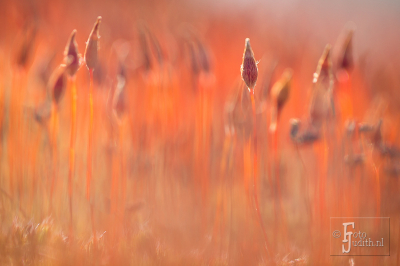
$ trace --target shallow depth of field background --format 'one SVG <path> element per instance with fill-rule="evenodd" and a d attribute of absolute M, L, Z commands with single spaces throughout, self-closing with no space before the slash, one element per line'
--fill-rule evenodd
<path fill-rule="evenodd" d="M 349 119 L 374 125 L 383 118 L 382 131 L 384 140 L 394 146 L 400 145 L 400 15 L 400 4 L 396 1 L 268 1 L 109 1 L 3 1 L 0 7 L 0 265 L 197 265 L 347 265 L 397 265 L 400 261 L 400 196 L 399 189 L 400 161 L 380 157 L 366 139 L 345 140 L 345 121 Z M 72 222 L 70 216 L 68 189 L 69 151 L 71 120 L 71 81 L 59 106 L 59 120 L 57 130 L 56 161 L 51 137 L 54 130 L 49 121 L 38 123 L 34 115 L 46 100 L 46 86 L 50 74 L 62 62 L 64 48 L 72 30 L 76 28 L 79 51 L 83 55 L 86 41 L 97 17 L 101 15 L 99 64 L 94 73 L 94 127 L 91 192 L 90 199 L 86 198 L 86 182 L 89 104 L 89 72 L 83 63 L 77 74 L 77 116 L 76 159 L 72 193 Z M 345 27 L 350 20 L 357 27 L 352 40 L 355 66 L 346 85 L 335 84 L 335 103 L 334 138 L 305 146 L 295 147 L 289 135 L 289 118 L 305 119 L 307 114 L 313 75 L 326 43 L 332 44 L 332 59 L 335 66 Z M 363 217 L 390 217 L 390 257 L 329 257 L 329 216 Z M 256 91 L 258 149 L 258 198 L 263 222 L 273 254 L 265 252 L 262 232 L 253 202 L 252 153 L 249 143 L 252 128 L 251 105 L 239 73 L 245 38 L 249 38 L 259 67 Z M 287 67 L 294 69 L 290 97 L 283 110 L 278 125 L 278 160 L 273 159 L 270 135 L 267 130 L 270 113 L 266 93 Z M 126 72 L 125 96 L 126 110 L 118 124 L 112 114 L 111 102 L 117 83 L 119 68 L 118 57 L 126 54 L 123 64 Z M 193 56 L 193 43 L 198 41 L 204 47 L 209 59 L 209 71 L 200 70 L 199 59 Z M 36 32 L 24 66 L 17 64 L 24 38 L 34 28 Z M 351 145 L 357 151 L 362 142 L 365 158 L 363 163 L 354 165 L 344 162 Z M 276 161 L 279 166 L 280 194 L 276 187 Z M 233 124 L 226 112 L 233 108 L 236 120 Z M 158 56 L 153 39 L 159 40 L 160 52 Z M 141 44 L 144 29 L 147 42 Z"/>

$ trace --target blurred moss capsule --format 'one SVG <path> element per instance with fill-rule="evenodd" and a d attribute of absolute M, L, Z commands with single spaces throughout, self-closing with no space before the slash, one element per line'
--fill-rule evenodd
<path fill-rule="evenodd" d="M 99 49 L 98 41 L 100 37 L 99 34 L 99 28 L 102 17 L 100 15 L 97 19 L 91 32 L 88 39 L 84 56 L 85 61 L 88 68 L 89 69 L 93 69 L 96 67 L 98 60 L 98 47 Z"/>
<path fill-rule="evenodd" d="M 317 83 L 318 81 L 322 81 L 326 79 L 332 80 L 332 77 L 333 79 L 331 53 L 330 55 L 331 49 L 331 45 L 327 44 L 324 49 L 323 53 L 319 59 L 316 71 L 314 74 L 314 78 L 313 83 Z"/>
<path fill-rule="evenodd" d="M 52 74 L 49 80 L 48 85 L 48 91 L 51 93 L 52 99 L 57 105 L 65 92 L 66 87 L 67 83 L 66 69 L 66 65 L 60 65 Z"/>
<path fill-rule="evenodd" d="M 78 46 L 75 38 L 77 30 L 73 30 L 73 31 L 70 36 L 64 51 L 64 63 L 68 66 L 66 69 L 66 73 L 71 77 L 75 75 L 80 66 L 80 55 L 78 52 Z"/>
<path fill-rule="evenodd" d="M 276 99 L 276 103 L 279 111 L 284 105 L 288 99 L 289 98 L 291 83 L 292 75 L 293 71 L 290 69 L 286 69 L 282 76 L 274 85 L 271 90 L 271 93 L 274 99 Z"/>
<path fill-rule="evenodd" d="M 339 58 L 339 64 L 338 62 L 339 68 L 344 70 L 349 71 L 353 68 L 354 64 L 353 57 L 352 40 L 353 34 L 353 30 L 349 30 L 349 31 L 346 38 L 344 43 L 343 44 L 340 57 Z"/>
<path fill-rule="evenodd" d="M 16 62 L 18 66 L 22 68 L 26 68 L 29 67 L 29 66 L 34 54 L 35 40 L 36 42 L 37 33 L 37 29 L 35 23 L 34 25 L 34 22 L 32 26 L 27 26 L 24 28 L 22 40 L 21 41 L 17 46 Z"/>

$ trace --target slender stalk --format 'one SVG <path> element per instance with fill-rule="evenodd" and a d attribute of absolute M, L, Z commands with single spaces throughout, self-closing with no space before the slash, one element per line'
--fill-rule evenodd
<path fill-rule="evenodd" d="M 209 162 L 208 158 L 209 153 L 208 146 L 208 107 L 209 109 L 208 102 L 208 97 L 209 97 L 207 89 L 203 84 L 200 89 L 201 89 L 202 93 L 202 104 L 201 102 L 202 110 L 202 122 L 201 126 L 202 130 L 202 150 L 204 163 L 203 168 L 205 172 L 206 173 L 202 176 L 204 177 L 203 184 L 203 193 L 204 197 L 207 197 L 208 187 L 208 182 L 209 166 L 208 162 Z"/>
<path fill-rule="evenodd" d="M 52 108 L 52 119 L 53 117 L 52 124 L 52 140 L 51 138 L 52 146 L 53 167 L 52 172 L 53 170 L 52 176 L 50 192 L 50 211 L 52 211 L 53 199 L 54 192 L 58 171 L 58 149 L 57 144 L 58 114 L 58 109 L 57 105 L 53 101 Z"/>
<path fill-rule="evenodd" d="M 397 265 L 400 265 L 400 245 L 398 245 L 397 250 Z M 400 229 L 398 232 L 398 243 L 400 243 Z"/>
<path fill-rule="evenodd" d="M 95 250 L 97 250 L 97 236 L 95 228 L 94 219 L 94 210 L 93 203 L 90 203 L 90 211 L 91 221 L 93 237 L 93 245 Z"/>
<path fill-rule="evenodd" d="M 323 222 L 324 221 L 326 208 L 325 207 L 325 202 L 326 186 L 328 175 L 328 151 L 329 147 L 328 140 L 329 135 L 328 134 L 328 126 L 329 125 L 325 124 L 322 151 L 323 157 L 322 174 L 320 178 L 320 207 L 320 212 L 321 226 Z"/>
<path fill-rule="evenodd" d="M 200 177 L 201 195 L 203 203 L 204 205 L 204 200 L 206 195 L 205 190 L 206 177 L 205 174 L 205 158 L 204 127 L 204 108 L 205 110 L 204 103 L 204 89 L 198 81 L 197 88 L 200 92 L 200 99 L 199 107 L 200 105 L 199 116 L 199 130 L 198 128 L 199 136 L 199 144 L 198 157 L 200 160 Z"/>
<path fill-rule="evenodd" d="M 19 79 L 17 75 L 17 71 L 13 71 L 12 80 L 12 90 L 10 90 L 10 112 L 9 116 L 10 122 L 7 143 L 7 147 L 9 174 L 9 184 L 10 192 L 11 196 L 14 196 L 14 189 L 15 183 L 14 185 L 15 174 L 14 167 L 15 163 L 16 139 L 15 133 L 17 126 L 17 113 L 16 113 L 18 102 L 18 96 L 19 98 L 18 92 L 19 86 L 16 84 Z"/>
<path fill-rule="evenodd" d="M 25 144 L 24 134 L 25 132 L 25 122 L 23 118 L 23 109 L 25 93 L 27 84 L 26 83 L 26 73 L 24 70 L 20 72 L 20 81 L 18 93 L 19 102 L 18 103 L 18 129 L 17 134 L 18 138 L 17 147 L 19 155 L 18 156 L 19 161 L 17 169 L 18 195 L 18 202 L 20 210 L 22 206 L 23 194 L 23 182 L 25 166 L 24 162 L 26 161 L 26 154 L 24 150 Z"/>
<path fill-rule="evenodd" d="M 373 165 L 373 169 L 375 173 L 376 179 L 376 206 L 377 204 L 376 211 L 376 217 L 380 217 L 381 209 L 380 211 L 381 203 L 380 181 L 380 177 L 379 173 L 380 169 L 379 165 L 378 168 L 374 163 Z"/>
<path fill-rule="evenodd" d="M 127 179 L 126 172 L 126 163 L 124 147 L 125 129 L 125 120 L 123 120 L 120 125 L 119 128 L 119 146 L 120 152 L 121 182 L 122 195 L 121 202 L 120 206 L 121 205 L 120 209 L 122 218 L 124 215 L 124 207 L 126 204 Z"/>
<path fill-rule="evenodd" d="M 88 142 L 87 163 L 87 168 L 86 189 L 86 196 L 89 201 L 90 197 L 90 189 L 92 174 L 92 151 L 93 131 L 93 118 L 94 114 L 93 107 L 93 69 L 89 69 L 90 75 L 89 97 L 89 114 L 90 112 L 89 121 L 89 133 Z"/>
<path fill-rule="evenodd" d="M 255 96 L 254 94 L 255 90 L 248 88 L 250 89 L 249 90 L 251 98 L 252 107 L 253 119 L 253 191 L 254 189 L 253 194 L 255 206 L 255 208 L 258 218 L 263 234 L 264 240 L 266 245 L 266 249 L 269 256 L 271 256 L 270 250 L 271 252 L 271 250 L 266 232 L 265 228 L 263 224 L 262 217 L 259 208 L 258 194 L 257 179 L 258 166 L 257 159 L 257 142 L 256 121 Z"/>
<path fill-rule="evenodd" d="M 277 122 L 278 118 L 277 117 L 278 113 L 277 106 L 278 105 L 273 103 L 271 109 L 271 115 L 269 131 L 270 131 L 270 143 L 272 150 L 270 154 L 270 173 L 269 177 L 270 181 L 270 188 L 272 189 L 274 217 L 274 228 L 273 241 L 275 245 L 277 244 L 278 224 L 280 224 L 278 216 L 278 205 L 280 202 L 280 189 L 279 166 L 279 162 L 277 158 L 278 154 L 278 149 Z M 272 181 L 275 180 L 275 183 Z"/>
<path fill-rule="evenodd" d="M 116 207 L 118 204 L 118 179 L 120 166 L 118 163 L 118 156 L 115 150 L 112 154 L 111 161 L 111 165 L 112 169 L 111 174 L 112 172 L 111 181 L 110 204 L 110 211 L 111 217 L 110 221 L 112 226 L 115 222 L 117 210 L 116 212 Z M 115 232 L 113 228 L 112 230 Z M 118 134 L 120 134 L 119 131 Z"/>
<path fill-rule="evenodd" d="M 244 171 L 244 175 L 243 182 L 246 195 L 246 199 L 250 205 L 248 206 L 251 206 L 250 186 L 251 180 L 251 140 L 247 141 L 249 142 L 246 141 L 243 147 L 243 159 Z"/>
<path fill-rule="evenodd" d="M 267 169 L 269 186 L 272 191 L 273 189 L 273 180 L 272 175 L 273 177 L 272 160 L 273 160 L 272 155 L 270 152 L 267 152 L 266 157 Z M 269 150 L 271 146 L 272 148 L 273 142 L 273 140 L 271 135 L 269 134 L 267 134 L 267 147 Z M 268 111 L 267 110 L 266 121 L 267 129 L 269 128 L 272 123 L 272 116 L 268 115 Z M 270 111 L 271 113 L 275 111 L 272 110 L 273 106 Z M 275 201 L 275 197 L 273 197 L 273 201 Z M 275 209 L 275 202 L 273 205 Z"/>
<path fill-rule="evenodd" d="M 230 141 L 231 136 L 229 135 L 225 135 L 222 152 L 222 156 L 219 173 L 219 186 L 217 196 L 217 203 L 215 216 L 214 223 L 213 235 L 213 239 L 215 239 L 219 237 L 220 231 L 220 226 L 222 232 L 223 223 L 221 222 L 224 218 L 224 214 L 222 213 L 224 201 L 224 191 L 225 177 L 227 166 L 229 159 L 229 148 L 231 140 Z"/>
<path fill-rule="evenodd" d="M 92 174 L 92 157 L 93 135 L 93 122 L 94 118 L 93 95 L 93 68 L 90 68 L 89 71 L 90 75 L 89 96 L 89 131 L 88 141 L 87 164 L 87 174 L 86 195 L 88 202 L 89 200 L 90 208 L 90 214 L 93 236 L 93 244 L 95 249 L 97 248 L 97 244 L 95 227 L 94 222 L 94 216 L 93 212 L 94 204 L 93 202 L 90 202 L 90 193 Z"/>
<path fill-rule="evenodd" d="M 74 77 L 72 78 L 71 97 L 71 121 L 70 142 L 70 147 L 69 166 L 68 187 L 69 202 L 70 216 L 71 224 L 72 222 L 72 192 L 73 194 L 72 187 L 75 169 L 75 150 L 76 128 L 76 102 L 77 98 L 76 85 L 76 78 Z"/>
<path fill-rule="evenodd" d="M 34 140 L 30 148 L 30 152 L 29 156 L 31 164 L 30 165 L 30 171 L 32 175 L 32 183 L 30 195 L 30 203 L 29 210 L 32 211 L 32 207 L 33 207 L 36 194 L 37 185 L 38 181 L 37 170 L 37 165 L 39 150 L 40 143 L 41 137 L 41 131 L 37 131 L 39 132 L 34 133 Z"/>
<path fill-rule="evenodd" d="M 280 171 L 279 150 L 278 146 L 279 142 L 279 138 L 278 125 L 276 124 L 276 126 L 272 132 L 273 150 L 274 165 L 275 174 L 274 172 L 275 178 L 276 192 L 277 196 L 277 200 L 275 200 L 276 207 L 274 208 L 275 212 L 275 223 L 277 224 L 279 218 L 281 226 L 283 229 L 284 241 L 287 242 L 286 219 L 283 211 L 282 202 L 281 188 L 280 179 Z M 276 122 L 277 124 L 279 120 L 279 113 L 277 110 L 277 115 Z M 280 218 L 279 216 L 280 213 Z"/>
<path fill-rule="evenodd" d="M 381 199 L 380 180 L 380 175 L 381 163 L 375 163 L 373 157 L 372 159 L 373 150 L 373 148 L 371 152 L 370 150 L 369 161 L 371 161 L 372 170 L 373 170 L 375 176 L 376 188 L 376 217 L 379 217 L 380 215 L 381 209 Z M 363 135 L 360 135 L 361 148 L 361 152 L 367 152 L 367 149 Z"/>

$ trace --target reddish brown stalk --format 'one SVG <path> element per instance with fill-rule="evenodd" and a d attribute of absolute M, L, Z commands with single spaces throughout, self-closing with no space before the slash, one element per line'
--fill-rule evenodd
<path fill-rule="evenodd" d="M 54 102 L 52 105 L 52 135 L 51 139 L 53 150 L 52 148 L 53 163 L 53 167 L 52 172 L 53 170 L 52 176 L 50 194 L 50 212 L 52 211 L 53 201 L 54 190 L 58 172 L 58 152 L 57 143 L 58 115 L 58 110 L 57 106 Z"/>
<path fill-rule="evenodd" d="M 278 135 L 276 125 L 274 126 L 271 118 L 271 125 L 270 129 L 272 145 L 272 153 L 271 168 L 274 168 L 271 171 L 271 175 L 273 175 L 273 180 L 275 180 L 275 183 L 272 182 L 273 186 L 271 188 L 273 189 L 274 219 L 274 244 L 276 245 L 278 229 L 277 227 L 279 223 L 280 225 L 279 213 L 281 213 L 281 209 L 280 206 L 281 202 L 280 181 L 279 170 L 278 147 Z M 273 107 L 274 108 L 272 111 L 277 113 L 277 109 Z M 277 120 L 277 116 L 275 119 Z"/>
<path fill-rule="evenodd" d="M 226 134 L 225 137 L 222 150 L 222 156 L 219 175 L 220 175 L 219 182 L 219 190 L 217 194 L 217 203 L 214 223 L 213 238 L 214 239 L 218 237 L 220 232 L 219 233 L 221 221 L 219 220 L 223 220 L 224 217 L 219 217 L 224 215 L 221 213 L 223 209 L 224 187 L 225 174 L 227 166 L 228 154 L 229 147 L 231 135 Z"/>
<path fill-rule="evenodd" d="M 89 69 L 90 75 L 89 97 L 89 113 L 90 111 L 89 118 L 89 133 L 88 144 L 87 165 L 87 169 L 86 190 L 86 196 L 89 201 L 90 197 L 90 189 L 92 174 L 92 153 L 93 123 L 93 118 L 94 114 L 93 107 L 93 69 Z"/>
<path fill-rule="evenodd" d="M 29 209 L 31 212 L 34 203 L 34 199 L 35 199 L 38 180 L 37 171 L 37 160 L 39 152 L 40 141 L 41 137 L 40 131 L 39 131 L 34 134 L 34 140 L 30 148 L 30 156 L 29 154 L 31 164 L 30 167 L 30 171 L 32 175 L 31 179 L 32 183 L 31 191 L 30 204 Z"/>
<path fill-rule="evenodd" d="M 50 212 L 52 208 L 52 201 L 54 190 L 55 185 L 57 180 L 58 170 L 58 150 L 57 146 L 58 126 L 58 106 L 60 101 L 64 94 L 66 86 L 67 81 L 66 72 L 66 65 L 60 65 L 53 73 L 49 80 L 48 89 L 52 96 L 52 119 L 53 117 L 52 126 L 52 139 L 51 139 L 53 150 L 53 175 L 51 183 L 50 194 Z"/>
<path fill-rule="evenodd" d="M 220 175 L 219 182 L 219 191 L 217 201 L 213 234 L 213 239 L 217 239 L 215 240 L 218 241 L 217 237 L 222 236 L 222 234 L 225 218 L 224 214 L 226 214 L 221 212 L 225 209 L 225 204 L 224 200 L 226 191 L 225 192 L 227 170 L 228 172 L 232 163 L 231 157 L 233 150 L 235 136 L 234 113 L 237 102 L 238 91 L 236 90 L 230 98 L 226 103 L 224 107 L 224 118 L 225 122 L 224 131 L 225 131 L 223 144 L 221 161 L 219 171 Z M 246 174 L 248 171 L 245 171 Z"/>
<path fill-rule="evenodd" d="M 15 176 L 14 168 L 15 162 L 16 138 L 15 133 L 17 125 L 17 118 L 16 109 L 17 109 L 19 93 L 18 94 L 19 86 L 15 85 L 19 79 L 17 76 L 17 71 L 14 72 L 12 78 L 14 79 L 12 80 L 13 88 L 10 92 L 11 93 L 10 100 L 10 132 L 8 133 L 7 148 L 9 167 L 9 177 L 10 175 L 9 181 L 10 193 L 12 197 L 14 194 L 14 182 Z"/>
<path fill-rule="evenodd" d="M 8 148 L 10 176 L 10 184 L 11 196 L 13 196 L 16 188 L 19 204 L 21 204 L 22 188 L 22 176 L 21 167 L 17 167 L 23 165 L 23 158 L 24 154 L 22 150 L 23 146 L 22 144 L 23 138 L 22 134 L 23 130 L 22 118 L 22 114 L 24 94 L 24 90 L 26 79 L 26 73 L 24 69 L 16 69 L 13 74 L 13 83 L 12 81 L 13 88 L 11 91 L 10 116 L 10 132 L 8 133 L 9 137 L 7 146 Z"/>
<path fill-rule="evenodd" d="M 94 219 L 94 210 L 93 203 L 91 203 L 90 206 L 91 225 L 92 225 L 93 242 L 94 249 L 96 250 L 97 248 L 97 236 L 95 228 Z"/>
<path fill-rule="evenodd" d="M 72 80 L 71 95 L 71 122 L 70 143 L 69 165 L 68 187 L 69 202 L 70 214 L 70 218 L 72 222 L 72 208 L 73 180 L 75 169 L 75 149 L 76 127 L 76 102 L 77 98 L 76 87 L 76 79 L 74 76 Z"/>
<path fill-rule="evenodd" d="M 328 141 L 327 130 L 329 130 L 325 127 L 323 131 L 323 138 L 322 149 L 320 152 L 323 156 L 322 172 L 320 180 L 319 193 L 319 199 L 320 215 L 321 223 L 323 222 L 325 211 L 325 193 L 327 180 L 328 170 Z"/>
<path fill-rule="evenodd" d="M 17 134 L 18 138 L 18 145 L 17 143 L 20 163 L 19 161 L 20 166 L 17 166 L 18 188 L 18 201 L 19 207 L 21 210 L 21 206 L 23 198 L 24 166 L 23 162 L 26 160 L 24 151 L 25 143 L 24 132 L 25 134 L 25 125 L 23 119 L 23 109 L 24 97 L 26 93 L 26 85 L 27 87 L 26 80 L 27 76 L 24 70 L 22 73 L 20 89 L 19 90 L 19 95 L 20 101 L 19 99 L 18 114 L 18 130 Z"/>
<path fill-rule="evenodd" d="M 199 170 L 200 172 L 200 178 L 201 194 L 203 202 L 203 205 L 206 195 L 206 185 L 205 187 L 206 179 L 205 164 L 206 160 L 204 154 L 205 156 L 204 130 L 204 108 L 204 88 L 198 84 L 197 88 L 199 89 L 199 95 L 200 93 L 199 102 L 200 100 L 199 107 L 199 123 L 198 121 L 199 127 L 198 131 L 199 133 L 199 148 L 198 152 L 199 152 L 198 158 L 200 159 L 201 163 Z"/>
<path fill-rule="evenodd" d="M 251 141 L 245 142 L 243 149 L 243 153 L 244 173 L 244 188 L 246 193 L 246 197 L 249 203 L 251 202 L 250 188 L 251 180 L 251 167 L 252 169 L 251 162 L 251 149 L 252 149 L 251 145 Z"/>
<path fill-rule="evenodd" d="M 376 205 L 377 205 L 376 210 L 376 217 L 380 217 L 381 213 L 381 200 L 380 183 L 380 177 L 379 170 L 380 172 L 380 167 L 376 167 L 374 164 L 374 170 L 376 177 L 376 198 L 377 196 Z"/>
<path fill-rule="evenodd" d="M 271 105 L 272 101 L 270 95 L 271 97 L 272 83 L 272 79 L 275 69 L 277 65 L 277 61 L 275 61 L 271 64 L 268 74 L 266 70 L 264 76 L 267 76 L 267 81 L 264 81 L 262 95 L 266 98 L 265 103 L 267 106 L 266 110 L 268 110 L 268 109 L 268 105 Z M 269 151 L 267 151 L 266 156 L 266 164 L 269 186 L 272 190 L 273 186 L 272 172 L 271 159 L 270 161 L 271 155 Z M 272 106 L 270 111 L 271 115 L 270 114 L 269 116 L 267 111 L 266 119 L 266 124 L 267 126 L 273 124 L 274 113 L 276 109 Z M 270 135 L 271 134 L 267 134 L 267 147 L 271 147 L 272 146 L 271 142 L 272 142 Z"/>
<path fill-rule="evenodd" d="M 200 132 L 201 130 L 200 137 L 201 153 L 204 155 L 209 155 L 209 133 L 208 135 L 209 130 L 208 125 L 209 127 L 209 115 L 208 111 L 210 107 L 210 92 L 203 82 L 199 82 L 200 84 L 199 88 L 200 90 L 200 118 L 201 116 L 200 125 Z M 201 156 L 203 161 L 203 165 L 202 168 L 204 172 L 202 180 L 202 191 L 204 200 L 207 196 L 209 184 L 208 175 L 209 169 L 208 160 L 208 156 Z"/>
<path fill-rule="evenodd" d="M 371 157 L 370 159 L 372 163 L 371 164 L 375 175 L 376 193 L 376 217 L 380 217 L 381 207 L 381 198 L 380 179 L 380 175 L 381 163 L 376 164 L 373 160 L 372 157 L 373 149 L 371 152 Z M 378 130 L 380 130 L 379 128 Z M 379 124 L 378 125 L 379 127 Z"/>
<path fill-rule="evenodd" d="M 257 183 L 258 173 L 257 150 L 257 141 L 256 118 L 256 111 L 255 107 L 254 88 L 250 91 L 252 105 L 253 121 L 253 194 L 255 206 L 256 213 L 262 230 L 268 256 L 272 256 L 272 250 L 270 246 L 260 211 L 259 203 L 258 198 L 258 188 Z"/>
<path fill-rule="evenodd" d="M 282 194 L 281 190 L 280 169 L 279 150 L 278 146 L 279 142 L 279 138 L 278 127 L 277 127 L 271 132 L 272 136 L 272 140 L 273 150 L 272 152 L 274 169 L 274 177 L 276 189 L 276 196 L 277 198 L 274 203 L 275 205 L 274 209 L 275 211 L 275 224 L 279 223 L 283 229 L 284 236 L 286 241 L 286 228 L 285 218 L 282 206 Z M 279 119 L 279 113 L 278 115 L 277 119 Z"/>
<path fill-rule="evenodd" d="M 111 215 L 110 220 L 110 224 L 112 233 L 118 231 L 114 227 L 114 223 L 116 219 L 117 215 L 118 197 L 118 179 L 120 167 L 120 164 L 118 164 L 118 157 L 116 152 L 113 152 L 111 158 L 111 163 L 112 171 L 111 182 L 110 203 L 110 213 Z M 119 135 L 118 138 L 119 140 Z"/>
<path fill-rule="evenodd" d="M 10 117 L 10 122 L 9 143 L 8 148 L 10 172 L 10 181 L 11 195 L 13 196 L 15 187 L 17 190 L 19 206 L 21 208 L 22 191 L 23 181 L 23 163 L 25 160 L 25 154 L 23 150 L 24 146 L 24 139 L 23 132 L 25 131 L 23 127 L 23 105 L 25 93 L 24 89 L 27 81 L 25 69 L 21 68 L 22 69 L 16 69 L 13 74 L 13 89 L 11 94 Z"/>
<path fill-rule="evenodd" d="M 124 148 L 125 127 L 125 123 L 120 124 L 119 133 L 119 145 L 120 153 L 121 181 L 121 185 L 122 193 L 121 202 L 120 206 L 121 206 L 120 211 L 122 218 L 124 215 L 124 207 L 126 204 L 126 193 L 127 187 L 126 189 L 127 184 L 126 167 L 126 163 Z"/>

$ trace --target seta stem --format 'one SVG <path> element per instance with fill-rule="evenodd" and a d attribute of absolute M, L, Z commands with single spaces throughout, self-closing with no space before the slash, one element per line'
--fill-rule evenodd
<path fill-rule="evenodd" d="M 87 165 L 87 177 L 86 196 L 88 201 L 90 201 L 90 188 L 91 184 L 92 172 L 92 153 L 93 131 L 94 110 L 93 103 L 93 69 L 89 69 L 90 74 L 89 97 L 89 114 L 90 112 L 89 121 L 89 133 L 88 142 Z M 92 227 L 93 237 L 93 242 L 95 249 L 97 246 L 96 233 L 95 229 L 94 220 L 94 210 L 93 212 L 94 206 L 93 208 L 94 203 L 90 202 L 90 214 Z"/>
<path fill-rule="evenodd" d="M 69 171 L 68 182 L 68 193 L 69 197 L 70 219 L 72 225 L 72 185 L 74 176 L 75 164 L 75 149 L 76 127 L 76 103 L 77 99 L 76 84 L 76 77 L 73 77 L 72 81 L 71 94 L 71 122 L 70 143 Z"/>
<path fill-rule="evenodd" d="M 380 169 L 379 165 L 378 167 L 374 164 L 373 163 L 373 168 L 375 173 L 376 179 L 376 217 L 380 217 L 381 209 L 380 211 L 381 203 L 380 181 L 380 177 L 379 173 Z"/>
<path fill-rule="evenodd" d="M 126 172 L 126 166 L 125 161 L 126 163 L 125 156 L 124 146 L 125 126 L 124 120 L 120 125 L 119 128 L 119 145 L 120 153 L 121 181 L 122 197 L 120 207 L 121 216 L 123 217 L 124 213 L 124 207 L 126 204 L 127 179 Z"/>
<path fill-rule="evenodd" d="M 87 163 L 87 167 L 86 192 L 86 196 L 89 201 L 90 197 L 90 189 L 92 174 L 92 151 L 93 131 L 93 118 L 94 114 L 93 107 L 93 69 L 89 69 L 90 75 L 89 97 L 89 110 L 90 114 L 89 121 L 89 131 L 88 142 Z"/>
<path fill-rule="evenodd" d="M 253 192 L 256 213 L 262 230 L 265 243 L 266 247 L 267 253 L 270 257 L 270 246 L 269 244 L 267 235 L 264 227 L 261 214 L 259 209 L 259 205 L 257 191 L 258 191 L 257 184 L 257 144 L 256 123 L 256 116 L 254 88 L 252 89 L 249 88 L 249 90 L 251 98 L 252 107 L 253 119 L 253 187 L 254 191 Z"/>
<path fill-rule="evenodd" d="M 50 212 L 52 209 L 53 197 L 55 185 L 57 177 L 58 169 L 58 157 L 57 138 L 58 118 L 58 107 L 54 102 L 52 105 L 52 119 L 53 117 L 52 124 L 52 140 L 51 138 L 52 145 L 53 151 L 52 149 L 53 161 L 53 174 L 51 182 L 50 195 Z"/>
<path fill-rule="evenodd" d="M 97 249 L 97 236 L 95 228 L 94 219 L 94 208 L 92 203 L 90 203 L 90 209 L 91 223 L 92 227 L 93 241 L 93 246 L 96 251 Z"/>
<path fill-rule="evenodd" d="M 278 143 L 279 145 L 279 140 L 278 123 L 280 115 L 278 110 L 276 108 L 276 124 L 272 132 L 273 136 L 272 138 L 273 144 L 273 156 L 274 164 L 275 178 L 276 192 L 277 200 L 274 199 L 274 203 L 276 206 L 274 207 L 275 217 L 275 224 L 277 224 L 279 217 L 281 225 L 283 229 L 283 233 L 285 245 L 287 244 L 287 237 L 286 220 L 283 207 L 281 190 L 280 177 L 280 165 L 279 150 Z"/>

